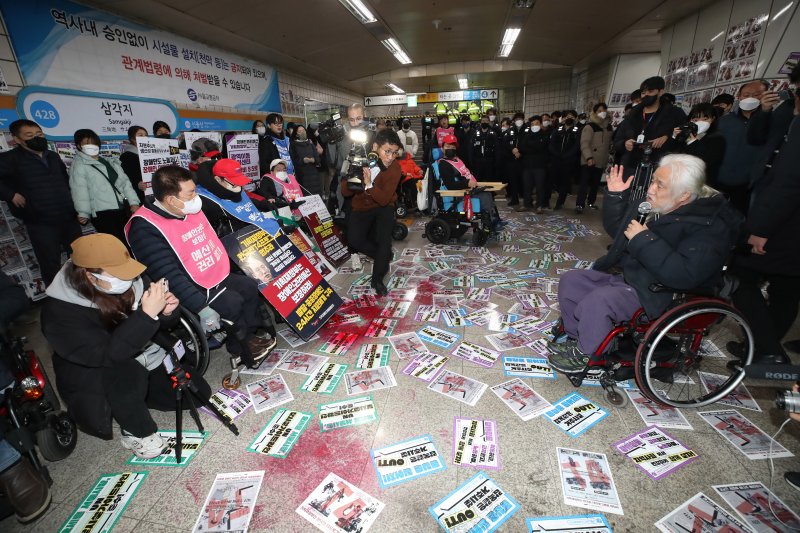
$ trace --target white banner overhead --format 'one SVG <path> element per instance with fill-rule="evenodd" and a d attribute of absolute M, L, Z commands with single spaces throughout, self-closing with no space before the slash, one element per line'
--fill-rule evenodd
<path fill-rule="evenodd" d="M 368 96 L 364 98 L 364 105 L 367 106 L 390 105 L 406 104 L 408 100 L 408 96 L 405 94 L 394 94 L 396 95 L 376 96 Z"/>

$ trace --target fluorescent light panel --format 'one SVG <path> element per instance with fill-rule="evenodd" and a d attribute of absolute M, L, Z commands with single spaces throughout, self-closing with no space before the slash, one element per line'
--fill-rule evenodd
<path fill-rule="evenodd" d="M 378 20 L 374 15 L 364 4 L 361 0 L 339 0 L 339 2 L 364 24 L 375 22 Z"/>
<path fill-rule="evenodd" d="M 520 28 L 506 28 L 501 44 L 500 50 L 498 54 L 501 57 L 508 57 L 510 54 L 515 42 L 518 37 L 521 30 Z"/>
<path fill-rule="evenodd" d="M 401 64 L 409 64 L 412 62 L 406 53 L 400 46 L 394 38 L 391 38 L 381 41 L 384 46 L 388 49 Z"/>
<path fill-rule="evenodd" d="M 465 78 L 459 78 L 458 80 L 459 84 L 459 88 L 463 90 L 468 88 L 468 80 Z"/>
<path fill-rule="evenodd" d="M 390 83 L 386 86 L 396 93 L 401 94 L 406 92 L 394 84 L 392 83 Z"/>

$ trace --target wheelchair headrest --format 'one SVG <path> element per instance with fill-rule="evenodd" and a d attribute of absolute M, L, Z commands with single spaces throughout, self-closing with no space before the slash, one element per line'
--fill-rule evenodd
<path fill-rule="evenodd" d="M 432 149 L 431 153 L 432 159 L 433 161 L 437 161 L 441 159 L 443 156 L 443 152 L 441 148 L 436 147 Z"/>

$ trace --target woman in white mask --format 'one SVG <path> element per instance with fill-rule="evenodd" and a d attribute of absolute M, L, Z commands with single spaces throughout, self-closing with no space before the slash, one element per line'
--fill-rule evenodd
<path fill-rule="evenodd" d="M 111 235 L 99 233 L 81 237 L 72 243 L 73 254 L 48 288 L 46 301 L 41 313 L 42 331 L 54 350 L 53 363 L 59 393 L 79 427 L 87 433 L 106 439 L 113 439 L 112 418 L 120 425 L 122 445 L 142 459 L 159 456 L 167 443 L 156 431 L 157 427 L 148 408 L 166 411 L 175 409 L 175 396 L 169 376 L 162 363 L 167 353 L 160 344 L 172 348 L 173 340 L 167 332 L 179 321 L 178 300 L 169 290 L 164 280 L 151 283 L 140 278 L 146 266 L 131 258 L 123 244 Z M 212 392 L 201 376 L 193 371 L 194 354 L 188 348 L 181 362 L 189 372 L 201 398 L 207 399 Z"/>
<path fill-rule="evenodd" d="M 717 131 L 716 126 L 717 115 L 713 105 L 707 102 L 694 105 L 688 117 L 691 124 L 686 126 L 689 127 L 688 136 L 680 127 L 673 130 L 673 139 L 684 142 L 676 144 L 672 152 L 689 154 L 700 158 L 706 163 L 706 184 L 714 188 L 718 188 L 717 180 L 722 162 L 725 155 L 726 145 L 725 138 Z"/>
<path fill-rule="evenodd" d="M 105 158 L 100 155 L 101 142 L 99 137 L 94 131 L 87 129 L 78 129 L 74 135 L 76 150 L 72 164 L 69 170 L 71 195 L 77 212 L 79 222 L 84 225 L 91 222 L 98 232 L 111 234 L 124 241 L 124 227 L 129 217 L 140 206 L 140 199 L 117 158 Z"/>

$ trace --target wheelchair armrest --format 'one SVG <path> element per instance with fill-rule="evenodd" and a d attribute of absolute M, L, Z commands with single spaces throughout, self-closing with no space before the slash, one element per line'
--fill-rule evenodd
<path fill-rule="evenodd" d="M 470 194 L 478 194 L 484 192 L 490 188 L 486 186 L 477 186 L 479 187 L 475 187 L 470 190 Z"/>
<path fill-rule="evenodd" d="M 700 287 L 689 290 L 675 289 L 656 282 L 649 285 L 649 290 L 655 293 L 668 292 L 676 294 L 686 294 L 695 296 L 712 297 L 719 297 L 721 292 L 722 287 L 718 285 L 711 287 Z"/>

